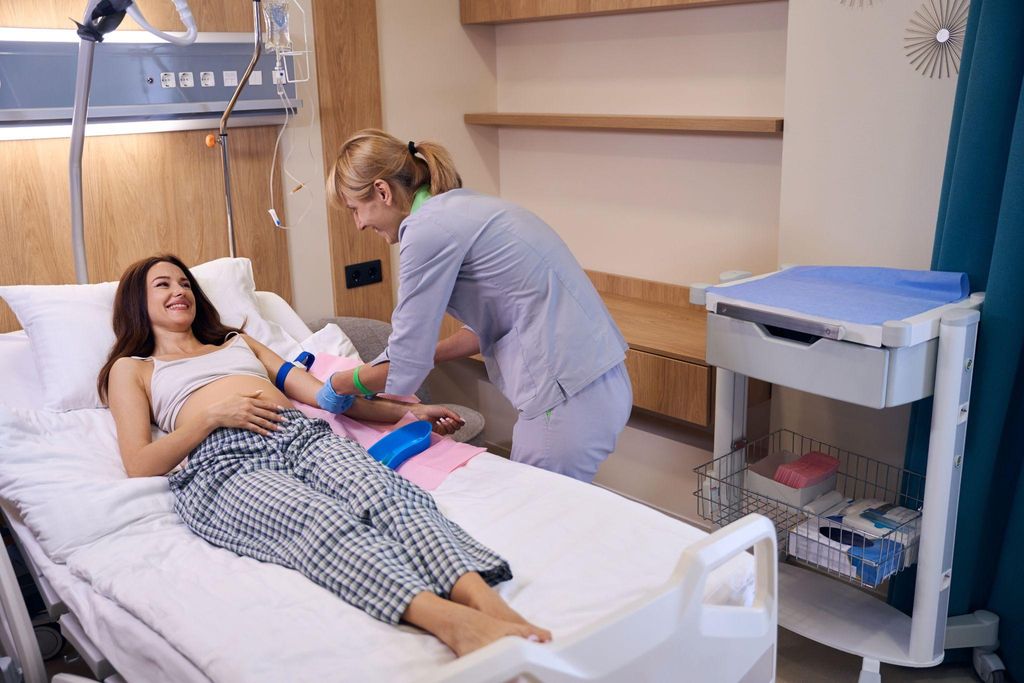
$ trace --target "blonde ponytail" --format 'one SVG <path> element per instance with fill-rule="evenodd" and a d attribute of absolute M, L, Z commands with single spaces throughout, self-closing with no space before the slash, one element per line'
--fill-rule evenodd
<path fill-rule="evenodd" d="M 383 131 L 376 129 L 366 129 L 356 133 L 341 146 L 328 178 L 328 194 L 334 204 L 343 205 L 345 195 L 357 199 L 367 199 L 372 193 L 373 183 L 379 179 L 385 180 L 407 205 L 411 202 L 411 198 L 416 189 L 423 185 L 429 185 L 431 194 L 435 195 L 462 187 L 462 181 L 447 150 L 435 142 L 405 143 Z"/>

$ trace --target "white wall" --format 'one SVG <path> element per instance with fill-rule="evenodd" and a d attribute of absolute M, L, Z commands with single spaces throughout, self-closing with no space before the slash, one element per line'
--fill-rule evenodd
<path fill-rule="evenodd" d="M 785 121 L 779 231 L 779 261 L 785 263 L 883 266 L 928 269 L 934 235 L 956 79 L 932 79 L 917 73 L 903 54 L 903 32 L 919 3 L 896 1 L 855 8 L 818 0 L 790 0 L 786 76 Z M 773 423 L 893 463 L 902 463 L 910 407 L 876 411 L 778 389 L 773 399 Z"/>
<path fill-rule="evenodd" d="M 500 136 L 501 196 L 529 207 L 553 225 L 586 268 L 680 284 L 717 279 L 718 272 L 736 267 L 763 271 L 775 264 L 782 144 L 781 137 L 693 134 L 663 134 L 504 129 Z M 497 27 L 498 107 L 500 111 L 579 113 L 778 116 L 782 114 L 786 39 L 786 2 L 753 4 L 505 25 Z"/>
<path fill-rule="evenodd" d="M 327 219 L 327 206 L 322 141 L 318 112 L 319 101 L 316 77 L 315 42 L 312 27 L 312 3 L 325 0 L 304 0 L 309 42 L 304 48 L 301 42 L 302 36 L 297 27 L 301 14 L 291 17 L 293 29 L 290 33 L 296 50 L 309 49 L 309 81 L 297 85 L 297 97 L 303 102 L 296 117 L 290 121 L 281 140 L 282 167 L 292 175 L 285 174 L 281 183 L 285 193 L 283 200 L 277 200 L 278 211 L 284 206 L 284 220 L 288 227 L 289 256 L 293 290 L 293 306 L 304 320 L 309 321 L 334 315 L 334 305 L 330 248 Z M 305 78 L 305 59 L 298 58 L 297 78 Z M 305 185 L 298 192 L 290 193 L 299 181 Z"/>
<path fill-rule="evenodd" d="M 858 9 L 819 0 L 790 0 L 779 254 L 783 262 L 870 265 L 911 268 L 929 268 L 956 79 L 925 78 L 910 66 L 903 52 L 904 30 L 920 3 L 903 1 L 878 3 Z"/>
<path fill-rule="evenodd" d="M 485 193 L 498 194 L 499 188 L 497 135 L 493 131 L 476 129 L 463 124 L 463 115 L 467 112 L 492 109 L 496 106 L 496 71 L 493 27 L 462 27 L 459 18 L 458 0 L 377 0 L 377 15 L 384 128 L 404 140 L 434 140 L 446 146 L 453 156 L 465 185 Z"/>

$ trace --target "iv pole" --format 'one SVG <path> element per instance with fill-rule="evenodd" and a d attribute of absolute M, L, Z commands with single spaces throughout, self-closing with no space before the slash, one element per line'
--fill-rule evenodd
<path fill-rule="evenodd" d="M 212 134 L 207 137 L 207 146 L 211 147 L 218 142 L 221 146 L 221 153 L 223 172 L 229 246 L 229 254 L 232 258 L 236 257 L 236 243 L 233 216 L 233 208 L 230 179 L 230 168 L 227 127 L 230 116 L 259 58 L 262 45 L 262 26 L 260 18 L 261 0 L 253 0 L 254 46 L 252 57 L 230 100 L 226 109 L 220 120 L 219 134 L 215 138 Z"/>

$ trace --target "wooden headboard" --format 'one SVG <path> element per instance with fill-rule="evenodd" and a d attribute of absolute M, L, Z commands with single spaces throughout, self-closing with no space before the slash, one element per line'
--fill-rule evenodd
<path fill-rule="evenodd" d="M 173 252 L 190 265 L 228 255 L 220 150 L 204 146 L 205 130 L 86 138 L 83 160 L 83 195 L 87 259 L 91 281 L 116 280 L 129 263 L 157 252 Z M 54 284 L 75 282 L 71 248 L 68 176 L 68 138 L 0 142 L 0 237 L 0 284 Z M 269 221 L 267 184 L 277 126 L 231 129 L 231 171 L 238 255 L 253 259 L 257 288 L 276 292 L 291 302 L 291 282 L 286 235 Z M 34 0 L 34 2 L 0 2 L 0 26 L 69 28 L 69 17 L 80 17 L 85 0 Z M 204 0 L 191 5 L 201 31 L 251 31 L 252 3 Z M 140 7 L 152 24 L 167 31 L 181 28 L 172 5 L 166 1 L 141 0 Z M 19 325 L 7 306 L 0 302 L 0 332 L 16 329 Z M 127 19 L 120 30 L 138 28 Z"/>

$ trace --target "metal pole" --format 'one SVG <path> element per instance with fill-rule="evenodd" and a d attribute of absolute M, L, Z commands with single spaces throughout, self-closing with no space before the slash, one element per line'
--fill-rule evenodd
<path fill-rule="evenodd" d="M 262 45 L 262 27 L 260 19 L 260 0 L 254 0 L 253 5 L 254 40 L 254 50 L 249 64 L 235 90 L 221 119 L 218 138 L 222 151 L 222 160 L 229 247 L 229 254 L 232 258 L 236 257 L 236 242 L 233 218 L 233 209 L 230 179 L 228 141 L 227 127 L 229 118 L 259 58 Z"/>
<path fill-rule="evenodd" d="M 908 652 L 911 659 L 920 662 L 930 662 L 943 657 L 959 494 L 966 436 L 976 343 L 980 312 L 968 309 L 956 309 L 941 316 L 924 497 L 923 502 L 914 601 Z"/>
<path fill-rule="evenodd" d="M 88 284 L 88 272 L 84 236 L 84 221 L 82 191 L 82 161 L 86 120 L 92 73 L 95 42 L 88 40 L 81 40 L 79 46 L 75 102 L 74 106 L 70 144 L 69 175 L 72 227 L 72 242 L 76 281 L 80 284 Z"/>

